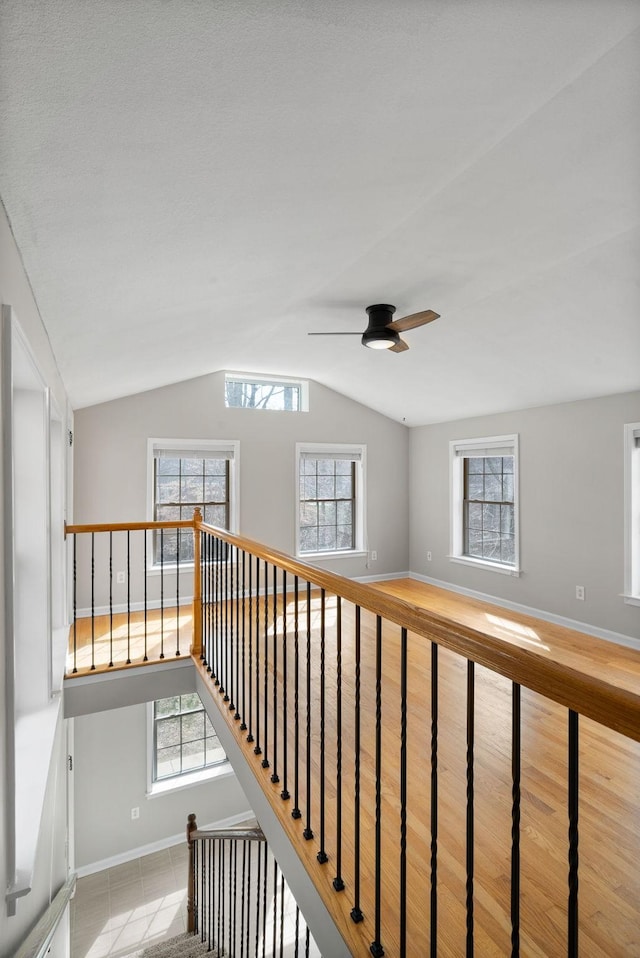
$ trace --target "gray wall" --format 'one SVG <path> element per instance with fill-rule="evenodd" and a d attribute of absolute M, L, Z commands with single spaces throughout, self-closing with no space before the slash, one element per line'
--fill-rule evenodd
<path fill-rule="evenodd" d="M 51 753 L 47 758 L 49 766 L 44 810 L 36 856 L 32 892 L 18 901 L 16 916 L 8 917 L 3 892 L 0 898 L 0 955 L 10 954 L 47 907 L 50 899 L 66 879 L 66 752 L 64 726 L 60 720 Z M 66 394 L 17 249 L 4 210 L 0 205 L 0 302 L 12 307 L 29 343 L 40 370 L 62 414 L 70 420 Z M 7 642 L 4 630 L 4 620 L 0 615 L 0 695 L 2 703 L 0 710 L 0 810 L 0 888 L 6 889 L 11 877 L 7 874 L 5 855 L 9 839 L 4 811 L 7 807 L 8 789 L 13 785 L 7 778 L 5 695 L 5 669 Z M 0 610 L 5 608 L 3 555 L 0 548 Z M 0 542 L 4 536 L 3 517 L 0 509 Z M 1 494 L 4 501 L 5 491 L 2 487 Z"/>
<path fill-rule="evenodd" d="M 291 554 L 294 548 L 295 498 L 295 445 L 297 441 L 366 443 L 367 449 L 368 549 L 377 551 L 379 559 L 368 568 L 365 558 L 320 560 L 323 567 L 350 577 L 408 570 L 408 457 L 409 429 L 316 383 L 310 383 L 310 412 L 298 413 L 224 408 L 224 373 L 217 373 L 76 411 L 75 420 L 75 522 L 138 521 L 146 517 L 147 463 L 147 438 L 240 439 L 240 533 Z"/>
<path fill-rule="evenodd" d="M 636 638 L 640 635 L 640 608 L 623 603 L 623 434 L 623 424 L 640 420 L 640 393 L 637 392 L 412 429 L 410 442 L 411 568 L 414 572 Z M 522 576 L 516 578 L 449 562 L 449 440 L 518 433 L 520 438 L 520 536 Z M 585 585 L 586 601 L 575 599 L 575 585 Z M 427 550 L 432 552 L 432 562 L 426 559 Z"/>
<path fill-rule="evenodd" d="M 136 705 L 74 718 L 75 866 L 81 868 L 165 839 L 178 834 L 185 828 L 188 814 L 195 811 L 199 824 L 204 826 L 246 812 L 248 818 L 252 814 L 247 800 L 234 774 L 147 799 L 147 726 L 146 705 Z M 140 819 L 131 820 L 131 810 L 134 806 L 140 809 Z"/>

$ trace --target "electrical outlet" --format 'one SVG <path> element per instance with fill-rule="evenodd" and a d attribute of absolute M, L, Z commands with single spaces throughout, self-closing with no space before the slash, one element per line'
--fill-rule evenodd
<path fill-rule="evenodd" d="M 429 550 L 426 554 L 427 561 L 432 561 L 432 552 L 430 551 Z"/>
<path fill-rule="evenodd" d="M 585 587 L 577 584 L 576 589 L 576 599 L 583 601 L 585 600 Z"/>
<path fill-rule="evenodd" d="M 375 551 L 371 551 L 370 556 L 371 560 L 373 561 L 377 561 L 377 551 L 373 550 Z"/>
<path fill-rule="evenodd" d="M 139 819 L 140 815 L 140 811 L 139 807 L 135 807 L 131 809 L 131 820 L 135 820 Z"/>
<path fill-rule="evenodd" d="M 125 572 L 123 571 L 118 571 L 116 574 L 116 580 L 117 584 L 124 584 L 125 582 Z"/>

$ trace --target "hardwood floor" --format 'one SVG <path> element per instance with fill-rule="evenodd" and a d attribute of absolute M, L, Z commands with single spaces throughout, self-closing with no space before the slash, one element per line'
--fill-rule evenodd
<path fill-rule="evenodd" d="M 329 908 L 339 919 L 353 955 L 366 955 L 375 938 L 376 752 L 376 618 L 362 610 L 360 676 L 360 856 L 355 860 L 356 656 L 353 605 L 341 601 L 340 700 L 337 695 L 337 599 L 326 595 L 323 630 L 320 594 L 312 592 L 310 608 L 302 591 L 298 601 L 298 679 L 296 696 L 294 601 L 244 599 L 226 620 L 233 640 L 216 667 L 232 700 L 226 703 L 211 677 L 207 680 L 222 717 L 236 732 L 248 762 L 299 850 Z M 398 626 L 383 621 L 380 698 L 380 939 L 386 955 L 429 955 L 431 847 L 431 642 L 415 633 L 407 635 L 406 832 L 403 827 L 401 792 L 403 753 L 400 666 L 403 633 Z M 580 721 L 579 936 L 581 957 L 640 955 L 640 744 L 581 716 Z M 551 958 L 567 954 L 568 841 L 567 788 L 567 709 L 532 691 L 522 688 L 520 955 Z M 512 682 L 478 664 L 475 668 L 474 827 L 473 915 L 476 956 L 511 955 Z M 441 646 L 438 651 L 437 955 L 458 958 L 466 952 L 467 662 Z M 456 621 L 456 616 L 505 640 L 603 676 L 631 690 L 640 688 L 640 654 L 410 580 L 396 580 L 376 586 Z M 307 614 L 310 619 L 310 793 L 306 790 Z M 401 947 L 401 857 L 403 834 L 406 841 L 406 940 Z M 296 697 L 300 748 L 297 770 L 299 821 L 290 816 L 296 799 L 295 716 Z M 350 920 L 360 866 L 359 903 L 365 918 L 359 925 Z M 237 709 L 262 749 L 258 756 L 234 716 Z M 269 667 L 256 669 L 256 638 L 262 657 L 267 646 Z M 344 891 L 333 890 L 340 852 Z M 310 823 L 314 838 L 305 841 L 302 830 Z M 319 850 L 329 857 L 324 865 L 315 860 Z M 321 676 L 324 680 L 324 722 L 321 704 Z M 286 786 L 291 798 L 279 797 Z"/>

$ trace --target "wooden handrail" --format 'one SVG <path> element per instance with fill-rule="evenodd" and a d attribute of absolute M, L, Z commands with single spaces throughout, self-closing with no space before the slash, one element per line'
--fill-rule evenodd
<path fill-rule="evenodd" d="M 71 534 L 150 530 L 161 529 L 188 528 L 194 528 L 193 520 L 175 520 L 171 521 L 154 521 L 119 523 L 81 524 L 64 524 L 64 536 Z"/>
<path fill-rule="evenodd" d="M 31 932 L 14 955 L 13 958 L 44 958 L 67 906 L 74 893 L 76 885 L 76 876 L 74 872 L 58 892 Z"/>
<path fill-rule="evenodd" d="M 483 609 L 494 612 L 503 624 L 496 626 L 487 619 L 486 628 L 479 630 L 454 617 L 425 610 L 397 597 L 303 562 L 248 538 L 199 522 L 197 528 L 313 584 L 467 658 L 560 704 L 640 742 L 640 652 L 529 616 L 517 614 L 501 607 L 482 603 Z M 528 638 L 504 636 L 504 621 L 534 630 L 547 649 L 527 647 Z M 568 663 L 577 644 L 584 656 L 580 668 Z M 613 648 L 622 667 L 611 666 Z M 591 666 L 587 657 L 592 651 L 596 660 Z M 609 665 L 610 677 L 606 675 L 605 662 Z"/>
<path fill-rule="evenodd" d="M 201 830 L 197 829 L 191 832 L 191 840 L 233 840 L 240 841 L 247 840 L 266 841 L 266 838 L 261 828 L 259 827 Z"/>

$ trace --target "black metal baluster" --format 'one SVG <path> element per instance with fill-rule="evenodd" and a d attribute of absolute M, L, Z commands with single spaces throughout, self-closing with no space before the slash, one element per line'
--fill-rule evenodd
<path fill-rule="evenodd" d="M 401 628 L 401 701 L 400 705 L 401 719 L 401 725 L 400 736 L 401 740 L 400 759 L 400 920 L 399 924 L 400 954 L 406 954 L 407 927 L 407 865 L 406 861 L 407 829 L 407 670 L 407 628 Z"/>
<path fill-rule="evenodd" d="M 223 694 L 223 702 L 229 703 L 229 696 L 228 692 L 230 679 L 229 672 L 229 560 L 229 548 L 227 543 L 224 543 L 224 599 L 223 606 L 224 614 L 223 637 L 224 642 L 223 655 L 223 671 L 220 690 Z"/>
<path fill-rule="evenodd" d="M 305 958 L 309 958 L 310 952 L 310 931 L 307 925 L 305 933 Z"/>
<path fill-rule="evenodd" d="M 256 902 L 255 925 L 255 954 L 254 958 L 258 958 L 259 952 L 259 940 L 260 918 L 260 896 L 259 892 L 261 885 L 261 877 L 262 863 L 261 859 L 262 855 L 262 849 L 261 844 L 257 844 L 257 872 L 255 888 L 256 888 Z"/>
<path fill-rule="evenodd" d="M 234 713 L 234 720 L 239 721 L 241 717 L 239 712 L 240 700 L 240 684 L 239 680 L 240 658 L 240 635 L 241 631 L 240 620 L 240 592 L 241 586 L 240 575 L 239 548 L 235 546 L 235 599 L 234 603 L 235 607 L 235 668 L 234 691 L 234 700 L 235 704 Z"/>
<path fill-rule="evenodd" d="M 466 822 L 466 868 L 467 872 L 466 885 L 466 958 L 473 958 L 474 952 L 474 899 L 473 895 L 474 887 L 474 749 L 475 727 L 474 702 L 475 695 L 474 670 L 474 665 L 473 661 L 467 661 L 467 799 Z"/>
<path fill-rule="evenodd" d="M 248 690 L 249 694 L 248 713 L 248 727 L 247 742 L 254 742 L 253 731 L 253 619 L 254 609 L 252 579 L 253 557 L 249 554 L 248 570 L 249 574 L 249 603 L 248 626 Z"/>
<path fill-rule="evenodd" d="M 292 817 L 297 820 L 301 818 L 301 812 L 299 806 L 299 580 L 297 574 L 294 578 L 294 807 L 291 813 Z"/>
<path fill-rule="evenodd" d="M 249 946 L 251 903 L 251 894 L 252 886 L 251 881 L 252 859 L 252 843 L 244 841 L 247 846 L 247 876 L 245 888 L 246 888 L 246 956 L 249 958 Z"/>
<path fill-rule="evenodd" d="M 361 611 L 360 606 L 355 606 L 355 658 L 354 723 L 354 906 L 351 911 L 351 919 L 357 923 L 363 921 L 364 916 L 360 906 L 360 839 L 361 835 L 360 814 L 360 771 L 361 697 Z"/>
<path fill-rule="evenodd" d="M 201 592 L 203 604 L 203 636 L 201 657 L 208 673 L 212 673 L 211 664 L 211 581 L 209 537 L 201 530 L 201 545 L 200 549 L 202 568 L 202 581 Z"/>
<path fill-rule="evenodd" d="M 220 906 L 222 915 L 221 928 L 221 952 L 224 956 L 224 942 L 227 916 L 226 911 L 226 893 L 228 886 L 228 882 L 226 877 L 227 869 L 227 852 L 228 842 L 223 839 L 221 843 L 222 849 L 222 879 L 220 893 Z"/>
<path fill-rule="evenodd" d="M 325 629 L 326 619 L 326 602 L 325 589 L 321 588 L 320 644 L 320 738 L 319 742 L 320 756 L 320 793 L 319 810 L 320 832 L 320 848 L 316 856 L 319 863 L 324 864 L 329 860 L 325 847 L 325 740 L 326 704 L 325 686 L 326 672 L 326 633 Z"/>
<path fill-rule="evenodd" d="M 242 549 L 242 600 L 241 604 L 242 610 L 241 643 L 242 650 L 241 679 L 242 703 L 242 716 L 237 716 L 242 718 L 240 726 L 241 731 L 247 731 L 246 717 L 247 713 L 246 690 L 246 651 L 245 647 L 246 639 L 246 594 L 245 567 L 246 553 Z"/>
<path fill-rule="evenodd" d="M 192 902 L 194 929 L 194 935 L 198 932 L 199 928 L 198 903 L 198 887 L 199 865 L 198 842 L 194 840 L 193 845 L 194 879 L 193 877 L 193 898 Z"/>
<path fill-rule="evenodd" d="M 512 822 L 511 885 L 511 941 L 512 947 L 511 954 L 512 958 L 519 958 L 520 950 L 520 836 L 521 768 L 521 686 L 513 681 L 512 686 Z"/>
<path fill-rule="evenodd" d="M 277 863 L 274 857 L 273 866 L 273 910 L 272 933 L 272 954 L 273 958 L 276 958 L 277 932 L 277 908 L 278 904 L 277 867 Z"/>
<path fill-rule="evenodd" d="M 283 719 L 283 788 L 281 792 L 281 798 L 286 801 L 291 797 L 288 788 L 288 680 L 287 617 L 287 586 L 286 571 L 282 571 L 282 619 L 283 695 L 282 709 Z"/>
<path fill-rule="evenodd" d="M 268 563 L 265 559 L 264 566 L 264 613 L 263 617 L 264 623 L 264 676 L 263 699 L 264 714 L 263 725 L 263 747 L 264 757 L 262 761 L 262 767 L 266 769 L 270 767 L 270 763 L 268 757 L 268 717 L 269 713 L 268 706 L 268 660 L 269 656 L 268 633 L 268 601 L 269 597 L 268 582 Z"/>
<path fill-rule="evenodd" d="M 164 659 L 164 528 L 161 528 L 160 533 L 160 619 L 161 647 L 160 658 Z"/>
<path fill-rule="evenodd" d="M 264 876 L 263 881 L 263 910 L 262 917 L 263 921 L 262 934 L 262 958 L 265 958 L 266 946 L 266 933 L 267 911 L 267 888 L 268 878 L 267 874 L 268 864 L 268 849 L 265 844 Z"/>
<path fill-rule="evenodd" d="M 370 946 L 371 954 L 376 958 L 384 955 L 380 932 L 381 922 L 381 783 L 382 765 L 382 620 L 379 614 L 376 618 L 376 716 L 375 739 L 375 867 L 374 881 L 375 901 L 375 913 L 374 917 L 375 937 Z"/>
<path fill-rule="evenodd" d="M 131 574 L 130 551 L 130 531 L 127 529 L 127 549 L 126 566 L 127 588 L 127 664 L 131 663 L 130 653 L 131 631 Z"/>
<path fill-rule="evenodd" d="M 215 916 L 215 881 L 216 869 L 215 865 L 216 859 L 216 841 L 211 839 L 208 843 L 210 850 L 210 867 L 209 890 L 209 906 L 208 929 L 208 950 L 211 951 L 213 942 L 213 928 Z"/>
<path fill-rule="evenodd" d="M 235 713 L 235 700 L 237 693 L 234 683 L 234 643 L 237 632 L 237 619 L 234 626 L 234 612 L 236 608 L 236 586 L 234 574 L 235 563 L 234 562 L 234 546 L 229 546 L 230 566 L 230 582 L 229 605 L 229 620 L 230 624 L 228 637 L 229 657 L 229 682 L 228 686 L 230 699 L 229 704 L 229 710 Z"/>
<path fill-rule="evenodd" d="M 273 565 L 273 593 L 272 597 L 273 607 L 273 698 L 272 706 L 273 722 L 273 772 L 271 776 L 272 783 L 276 784 L 280 781 L 278 773 L 278 718 L 277 695 L 277 677 L 278 657 L 277 652 L 278 648 L 277 635 L 277 570 L 275 565 Z"/>
<path fill-rule="evenodd" d="M 336 875 L 333 881 L 333 886 L 336 891 L 343 891 L 345 886 L 342 876 L 342 601 L 340 596 L 336 596 Z"/>
<path fill-rule="evenodd" d="M 72 563 L 73 595 L 72 600 L 73 608 L 73 667 L 72 672 L 77 674 L 77 583 L 77 535 L 73 533 L 73 554 Z"/>
<path fill-rule="evenodd" d="M 200 891 L 198 911 L 198 923 L 200 931 L 200 938 L 203 943 L 206 931 L 205 916 L 206 886 L 206 845 L 204 841 L 198 841 L 199 849 L 200 871 Z"/>
<path fill-rule="evenodd" d="M 437 862 L 438 840 L 438 645 L 432 642 L 431 647 L 431 786 L 430 809 L 431 826 L 430 865 L 430 958 L 437 958 Z"/>
<path fill-rule="evenodd" d="M 299 950 L 299 936 L 300 914 L 299 908 L 296 903 L 295 914 L 295 930 L 294 953 L 294 958 L 298 958 Z"/>
<path fill-rule="evenodd" d="M 256 683 L 256 744 L 254 748 L 254 753 L 259 756 L 262 752 L 260 744 L 260 559 L 256 556 L 256 629 L 255 633 L 256 655 L 255 659 Z"/>
<path fill-rule="evenodd" d="M 231 869 L 231 860 L 233 863 L 233 883 L 229 882 L 229 934 L 228 941 L 229 945 L 228 952 L 229 955 L 235 954 L 235 949 L 232 945 L 232 936 L 235 932 L 237 915 L 237 841 L 232 841 L 230 848 L 230 871 Z"/>
<path fill-rule="evenodd" d="M 280 871 L 280 941 L 279 958 L 283 958 L 284 942 L 284 912 L 285 890 L 285 886 L 284 875 Z"/>
<path fill-rule="evenodd" d="M 307 840 L 314 838 L 311 826 L 311 584 L 307 581 L 306 588 L 306 628 L 307 632 L 306 637 L 307 641 L 306 650 L 306 826 L 303 832 L 303 837 Z"/>
<path fill-rule="evenodd" d="M 578 828 L 579 806 L 579 720 L 577 711 L 569 710 L 568 717 L 568 811 L 569 827 L 568 831 L 569 843 L 568 861 L 569 865 L 568 883 L 569 887 L 568 908 L 568 941 L 567 948 L 568 958 L 577 958 L 578 954 L 579 933 L 578 910 L 578 872 L 579 858 L 578 847 L 579 835 Z"/>
<path fill-rule="evenodd" d="M 147 579 L 148 573 L 147 558 L 147 532 L 145 529 L 144 534 L 144 542 L 143 544 L 144 556 L 143 560 L 144 564 L 143 573 L 144 581 L 143 585 L 144 595 L 144 651 L 143 661 L 148 661 L 148 624 Z"/>
<path fill-rule="evenodd" d="M 91 532 L 91 670 L 95 670 L 95 582 L 95 534 Z"/>
<path fill-rule="evenodd" d="M 241 878 L 240 882 L 241 890 L 240 921 L 240 954 L 239 958 L 244 958 L 244 942 L 245 928 L 245 913 L 244 904 L 245 898 L 244 894 L 246 875 L 246 848 L 247 842 L 243 839 L 242 846 Z"/>
<path fill-rule="evenodd" d="M 110 650 L 109 657 L 109 667 L 113 667 L 113 579 L 113 534 L 111 530 L 109 533 L 109 646 Z"/>
<path fill-rule="evenodd" d="M 221 948 L 222 936 L 222 905 L 221 898 L 223 891 L 222 879 L 223 871 L 223 856 L 224 850 L 222 841 L 215 840 L 218 856 L 217 879 L 217 893 L 216 897 L 217 901 L 216 914 L 216 945 L 217 957 L 222 954 Z"/>

